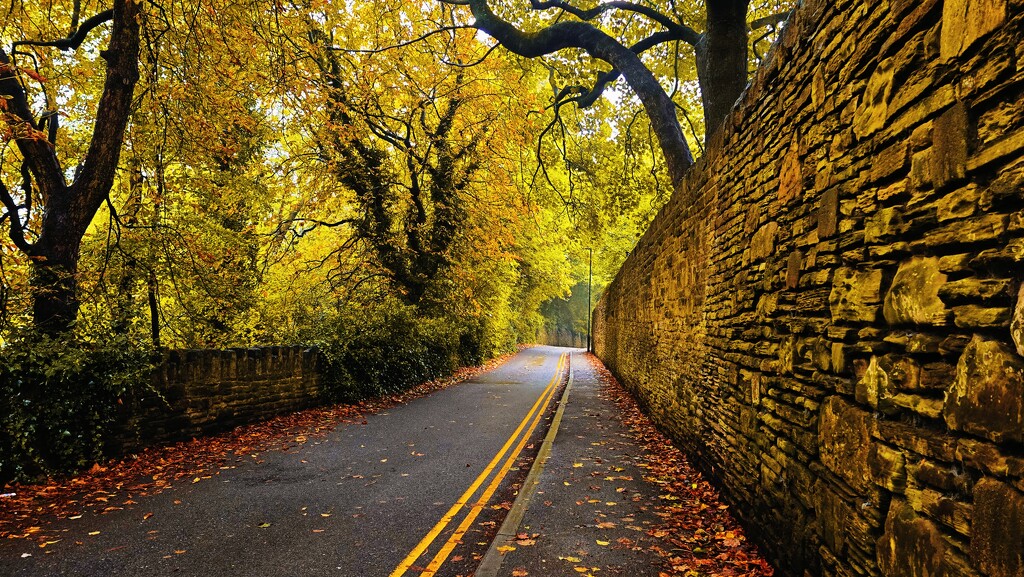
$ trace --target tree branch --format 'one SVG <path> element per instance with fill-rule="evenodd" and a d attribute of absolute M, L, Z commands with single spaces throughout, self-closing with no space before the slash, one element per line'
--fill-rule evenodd
<path fill-rule="evenodd" d="M 0 201 L 7 210 L 7 216 L 10 220 L 8 235 L 17 248 L 27 255 L 32 253 L 32 245 L 26 241 L 24 230 L 19 213 L 19 207 L 4 184 L 0 181 Z"/>
<path fill-rule="evenodd" d="M 35 177 L 36 182 L 44 199 L 48 198 L 64 189 L 66 185 L 61 167 L 52 145 L 40 130 L 40 126 L 35 119 L 30 108 L 28 96 L 22 83 L 17 69 L 6 52 L 0 47 L 0 97 L 6 97 L 7 114 L 2 115 L 7 124 L 13 128 L 17 136 L 16 143 L 22 155 Z"/>
<path fill-rule="evenodd" d="M 747 24 L 751 31 L 760 29 L 760 28 L 768 26 L 776 26 L 788 20 L 794 11 L 791 10 L 789 11 L 777 13 L 753 20 Z"/>
<path fill-rule="evenodd" d="M 77 31 L 65 38 L 53 41 L 20 41 L 12 44 L 12 51 L 16 52 L 18 47 L 23 46 L 50 47 L 54 47 L 64 51 L 78 49 L 91 31 L 102 24 L 113 19 L 114 9 L 109 9 L 95 15 L 84 21 Z"/>
<path fill-rule="evenodd" d="M 653 74 L 642 62 L 637 54 L 591 24 L 577 21 L 560 21 L 534 33 L 525 33 L 496 15 L 485 0 L 467 0 L 476 20 L 475 27 L 493 37 L 511 52 L 529 58 L 543 56 L 568 48 L 582 49 L 595 58 L 605 61 L 622 74 L 643 104 L 667 162 L 669 175 L 673 184 L 678 184 L 693 163 L 693 158 L 676 115 L 674 104 Z"/>
<path fill-rule="evenodd" d="M 474 29 L 475 27 L 471 25 L 455 25 L 440 27 L 423 34 L 413 39 L 395 44 L 373 49 L 356 49 L 333 46 L 326 47 L 331 50 L 353 53 L 375 54 L 405 47 L 418 43 L 432 36 L 446 32 L 463 29 Z"/>
<path fill-rule="evenodd" d="M 700 41 L 701 35 L 693 29 L 648 6 L 625 1 L 613 1 L 601 4 L 589 9 L 585 10 L 572 6 L 566 0 L 530 0 L 532 9 L 541 10 L 556 8 L 569 13 L 584 21 L 589 21 L 608 11 L 615 10 L 622 10 L 636 13 L 647 17 L 661 25 L 671 32 L 675 34 L 677 38 L 691 45 L 695 45 Z"/>
<path fill-rule="evenodd" d="M 91 214 L 95 214 L 113 183 L 115 177 L 127 123 L 130 116 L 134 88 L 139 78 L 139 25 L 140 5 L 134 0 L 115 0 L 113 26 L 108 47 L 101 54 L 107 61 L 107 72 L 103 90 L 97 108 L 97 113 L 91 141 L 75 181 L 71 186 L 75 205 Z"/>
<path fill-rule="evenodd" d="M 555 104 L 562 102 L 574 102 L 581 108 L 586 108 L 594 104 L 603 93 L 604 89 L 619 78 L 621 74 L 618 70 L 614 69 L 598 73 L 593 87 L 589 89 L 581 86 L 567 86 L 555 98 Z M 634 44 L 630 49 L 638 55 L 661 43 L 679 40 L 672 32 L 663 31 L 652 35 Z M 573 93 L 577 94 L 576 98 L 565 99 L 568 95 Z"/>

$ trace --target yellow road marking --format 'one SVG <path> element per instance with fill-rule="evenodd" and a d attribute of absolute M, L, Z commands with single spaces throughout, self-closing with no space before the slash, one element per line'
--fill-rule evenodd
<path fill-rule="evenodd" d="M 556 375 L 539 397 L 525 417 L 499 451 L 482 472 L 456 502 L 403 560 L 390 575 L 390 577 L 399 577 L 407 571 L 468 502 L 472 496 L 497 465 L 541 405 L 545 397 L 549 397 L 557 382 L 557 377 L 561 372 L 565 356 L 564 352 L 559 358 L 556 368 Z"/>
<path fill-rule="evenodd" d="M 555 388 L 549 386 L 545 393 L 547 398 L 541 410 L 537 412 L 529 429 L 522 438 L 514 451 L 509 456 L 503 466 L 482 495 L 470 510 L 466 517 L 442 548 L 438 552 L 427 567 L 425 571 L 421 573 L 421 577 L 432 577 L 452 552 L 495 492 L 522 451 L 539 423 L 555 392 Z M 557 372 L 551 383 L 556 385 L 559 376 Z"/>

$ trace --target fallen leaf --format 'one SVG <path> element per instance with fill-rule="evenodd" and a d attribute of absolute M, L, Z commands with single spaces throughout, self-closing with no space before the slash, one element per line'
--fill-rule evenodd
<path fill-rule="evenodd" d="M 89 536 L 93 536 L 98 535 L 102 532 L 99 531 L 93 531 L 88 533 Z"/>
<path fill-rule="evenodd" d="M 496 549 L 503 554 L 516 550 L 516 547 L 507 545 L 503 545 L 505 546 L 500 546 Z"/>
<path fill-rule="evenodd" d="M 601 546 L 607 546 L 611 543 L 607 541 L 597 540 L 596 539 L 596 543 Z"/>
<path fill-rule="evenodd" d="M 528 573 L 526 569 L 522 567 L 518 567 L 513 569 L 511 573 L 512 577 L 527 577 Z"/>
<path fill-rule="evenodd" d="M 581 559 L 577 557 L 571 556 L 559 556 L 558 559 L 566 561 L 572 563 L 580 563 Z"/>
<path fill-rule="evenodd" d="M 262 528 L 267 528 L 271 526 L 271 523 L 267 522 L 265 522 L 258 524 L 257 527 Z"/>

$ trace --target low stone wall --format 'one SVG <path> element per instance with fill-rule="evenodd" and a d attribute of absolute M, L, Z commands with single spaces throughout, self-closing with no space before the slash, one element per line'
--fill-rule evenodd
<path fill-rule="evenodd" d="M 247 349 L 167 351 L 152 375 L 151 388 L 141 399 L 137 399 L 128 410 L 124 448 L 128 450 L 146 445 L 177 441 L 222 431 L 241 425 L 317 405 L 320 401 L 320 376 L 318 372 L 318 353 L 313 349 L 302 347 L 267 347 Z"/>
<path fill-rule="evenodd" d="M 596 308 L 595 349 L 611 370 L 647 404 L 658 423 L 712 476 L 785 575 L 1023 577 L 1024 573 L 1024 180 L 1024 4 L 1021 0 L 805 0 L 708 153 L 661 211 Z"/>

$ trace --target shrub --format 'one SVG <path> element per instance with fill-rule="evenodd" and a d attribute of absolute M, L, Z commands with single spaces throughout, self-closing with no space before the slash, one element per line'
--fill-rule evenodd
<path fill-rule="evenodd" d="M 399 392 L 421 382 L 449 374 L 459 366 L 458 348 L 459 336 L 443 320 L 418 318 L 411 307 L 395 306 L 339 322 L 330 335 L 318 344 L 326 362 L 322 378 L 328 396 L 335 400 L 354 400 L 371 396 Z"/>
<path fill-rule="evenodd" d="M 108 456 L 109 433 L 115 430 L 123 401 L 133 388 L 147 382 L 150 366 L 146 353 L 130 346 L 127 342 L 85 343 L 34 335 L 17 336 L 0 348 L 0 414 L 4 415 L 0 428 L 0 482 L 35 479 L 41 476 L 69 472 Z"/>

